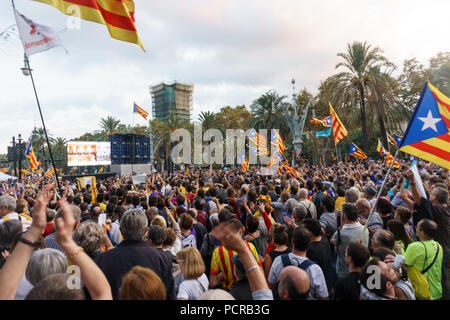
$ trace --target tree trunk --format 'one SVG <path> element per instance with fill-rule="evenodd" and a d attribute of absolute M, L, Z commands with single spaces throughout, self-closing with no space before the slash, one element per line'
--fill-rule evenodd
<path fill-rule="evenodd" d="M 383 146 L 388 147 L 387 137 L 386 132 L 384 121 L 384 106 L 382 101 L 380 101 L 377 109 L 378 119 L 379 124 L 380 128 L 380 132 L 382 140 Z"/>
<path fill-rule="evenodd" d="M 363 148 L 363 151 L 368 152 L 368 137 L 367 133 L 366 116 L 365 102 L 364 93 L 364 88 L 362 84 L 360 82 L 359 86 L 360 98 L 360 111 L 362 127 Z"/>

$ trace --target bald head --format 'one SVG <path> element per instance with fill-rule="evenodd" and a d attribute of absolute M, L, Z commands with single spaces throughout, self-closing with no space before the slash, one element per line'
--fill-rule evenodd
<path fill-rule="evenodd" d="M 306 199 L 306 198 L 308 194 L 308 190 L 305 188 L 301 188 L 298 193 L 298 196 L 300 200 Z"/>
<path fill-rule="evenodd" d="M 294 266 L 289 266 L 281 270 L 280 277 L 280 281 L 278 291 L 280 299 L 289 300 L 306 300 L 307 294 L 310 288 L 310 279 L 307 273 L 303 270 L 298 267 Z"/>

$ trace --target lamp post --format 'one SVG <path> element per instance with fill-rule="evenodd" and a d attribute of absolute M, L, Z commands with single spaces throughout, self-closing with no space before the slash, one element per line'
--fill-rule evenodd
<path fill-rule="evenodd" d="M 293 115 L 291 115 L 286 104 L 280 103 L 284 111 L 284 115 L 289 128 L 291 131 L 293 137 L 294 157 L 296 160 L 301 156 L 302 148 L 303 141 L 301 137 L 303 132 L 304 127 L 308 111 L 310 107 L 314 101 L 313 97 L 303 109 L 301 117 L 299 117 L 298 112 L 298 104 L 296 91 L 295 86 L 295 79 L 291 79 L 291 83 L 293 87 L 293 95 L 292 93 L 293 101 Z"/>

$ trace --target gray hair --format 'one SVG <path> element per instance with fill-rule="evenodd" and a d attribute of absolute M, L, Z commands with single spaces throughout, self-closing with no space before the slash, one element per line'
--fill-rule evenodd
<path fill-rule="evenodd" d="M 307 213 L 307 209 L 306 208 L 303 204 L 300 204 L 295 206 L 293 211 L 293 215 L 296 219 L 297 220 L 302 220 L 306 217 Z"/>
<path fill-rule="evenodd" d="M 359 192 L 358 192 L 354 189 L 351 188 L 345 191 L 345 199 L 347 203 L 356 203 L 356 202 L 359 198 L 360 197 Z"/>
<path fill-rule="evenodd" d="M 98 224 L 94 222 L 90 221 L 85 221 L 78 226 L 75 230 L 72 236 L 73 240 L 80 246 L 85 250 L 88 255 L 92 255 L 98 251 L 102 246 L 106 244 L 106 234 Z"/>
<path fill-rule="evenodd" d="M 58 250 L 50 248 L 45 248 L 33 252 L 27 267 L 25 274 L 26 278 L 32 285 L 36 285 L 40 281 L 46 277 L 55 274 L 61 273 L 65 273 L 68 267 L 68 263 L 66 257 Z"/>
<path fill-rule="evenodd" d="M 0 197 L 0 207 L 7 207 L 10 212 L 14 212 L 16 209 L 17 203 L 14 197 L 13 197 L 9 195 L 3 195 L 1 196 Z"/>
<path fill-rule="evenodd" d="M 157 214 L 158 216 L 158 208 L 153 206 L 148 209 L 148 213 L 156 216 Z"/>
<path fill-rule="evenodd" d="M 125 212 L 120 223 L 120 230 L 123 236 L 124 240 L 144 240 L 145 235 L 146 231 L 146 227 L 148 226 L 148 220 L 146 214 L 142 210 L 138 209 L 130 209 Z"/>
<path fill-rule="evenodd" d="M 298 195 L 300 199 L 306 199 L 306 198 L 308 194 L 308 190 L 306 188 L 302 188 L 298 191 Z"/>
<path fill-rule="evenodd" d="M 22 222 L 21 224 L 20 220 L 14 219 L 13 220 L 9 220 L 4 222 L 5 223 L 0 224 L 0 247 L 6 248 L 10 248 L 12 247 L 12 243 L 17 235 L 23 232 Z"/>
<path fill-rule="evenodd" d="M 73 215 L 74 220 L 76 221 L 80 221 L 81 219 L 81 210 L 78 206 L 74 205 L 69 205 Z M 61 207 L 57 212 L 55 216 L 55 222 L 57 218 L 63 217 L 62 211 Z"/>
<path fill-rule="evenodd" d="M 293 199 L 295 198 L 291 198 L 287 200 L 285 206 L 285 210 L 289 212 L 292 212 L 294 208 L 297 204 L 297 200 Z"/>

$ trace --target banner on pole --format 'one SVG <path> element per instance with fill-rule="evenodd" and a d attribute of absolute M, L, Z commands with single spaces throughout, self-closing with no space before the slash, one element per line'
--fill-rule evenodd
<path fill-rule="evenodd" d="M 36 23 L 22 15 L 18 10 L 14 9 L 15 17 L 18 29 L 20 36 L 26 55 L 29 56 L 33 54 L 48 50 L 57 46 L 63 47 L 62 43 L 60 39 L 55 30 L 49 27 L 42 25 Z"/>

